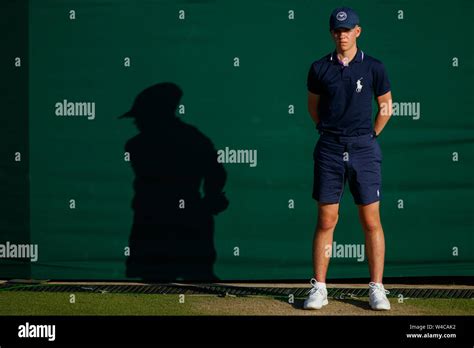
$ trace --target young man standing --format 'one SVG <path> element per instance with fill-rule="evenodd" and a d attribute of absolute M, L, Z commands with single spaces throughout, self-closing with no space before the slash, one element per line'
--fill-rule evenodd
<path fill-rule="evenodd" d="M 371 281 L 369 285 L 369 302 L 372 309 L 379 310 L 389 310 L 391 306 L 382 283 L 385 248 L 384 236 L 379 213 L 379 203 L 381 196 L 381 168 L 382 154 L 377 139 L 392 114 L 390 84 L 383 64 L 378 60 L 367 55 L 357 47 L 356 42 L 361 33 L 358 16 L 352 8 L 342 7 L 334 10 L 330 17 L 330 31 L 336 47 L 334 52 L 314 62 L 309 70 L 307 83 L 308 91 L 308 110 L 319 131 L 320 135 L 313 154 L 315 163 L 314 172 L 313 198 L 318 202 L 318 219 L 313 246 L 314 277 L 311 281 L 312 288 L 304 304 L 304 309 L 319 309 L 328 304 L 326 285 L 326 277 L 333 238 L 333 234 L 338 218 L 339 205 L 346 181 L 350 182 L 349 187 L 359 211 L 360 221 L 365 234 L 366 247 Z M 372 124 L 372 100 L 375 96 L 379 109 L 373 126 Z"/>

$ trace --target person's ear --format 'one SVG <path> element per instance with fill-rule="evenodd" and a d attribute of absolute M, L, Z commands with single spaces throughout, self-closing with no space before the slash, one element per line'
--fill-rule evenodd
<path fill-rule="evenodd" d="M 356 26 L 356 38 L 357 38 L 361 35 L 362 29 L 360 26 Z"/>

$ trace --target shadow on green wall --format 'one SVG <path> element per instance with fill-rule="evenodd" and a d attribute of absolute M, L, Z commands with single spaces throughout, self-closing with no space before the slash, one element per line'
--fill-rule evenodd
<path fill-rule="evenodd" d="M 217 152 L 211 140 L 195 127 L 185 123 L 176 117 L 175 113 L 183 92 L 177 85 L 169 82 L 156 84 L 147 88 L 138 94 L 130 111 L 119 118 L 132 117 L 139 133 L 126 142 L 125 149 L 130 155 L 130 161 L 135 175 L 132 207 L 134 214 L 132 229 L 129 239 L 130 255 L 126 262 L 126 276 L 141 279 L 148 282 L 166 282 L 178 280 L 207 281 L 218 280 L 213 270 L 216 257 L 214 242 L 214 216 L 226 209 L 229 203 L 223 191 L 227 176 L 224 166 L 217 162 Z"/>

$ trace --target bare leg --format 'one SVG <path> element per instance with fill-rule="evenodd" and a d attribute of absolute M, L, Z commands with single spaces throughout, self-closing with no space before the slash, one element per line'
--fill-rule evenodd
<path fill-rule="evenodd" d="M 366 205 L 359 205 L 359 215 L 362 227 L 365 233 L 366 249 L 368 259 L 370 276 L 372 282 L 378 283 L 382 283 L 384 266 L 385 244 L 384 235 L 380 219 L 379 208 L 379 202 Z"/>
<path fill-rule="evenodd" d="M 318 220 L 313 242 L 313 255 L 314 277 L 318 282 L 326 283 L 326 276 L 329 264 L 331 254 L 334 230 L 338 220 L 338 216 L 339 204 L 326 204 L 318 204 Z"/>

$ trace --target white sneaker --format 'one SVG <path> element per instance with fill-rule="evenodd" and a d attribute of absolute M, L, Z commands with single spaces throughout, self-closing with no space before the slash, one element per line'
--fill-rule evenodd
<path fill-rule="evenodd" d="M 391 306 L 389 301 L 386 296 L 386 294 L 389 294 L 389 291 L 384 289 L 383 285 L 380 283 L 369 282 L 369 301 L 370 307 L 374 310 L 390 310 Z"/>
<path fill-rule="evenodd" d="M 327 293 L 326 286 L 316 281 L 313 277 L 310 282 L 313 287 L 310 291 L 308 297 L 304 303 L 304 309 L 320 309 L 324 306 L 328 304 Z"/>

